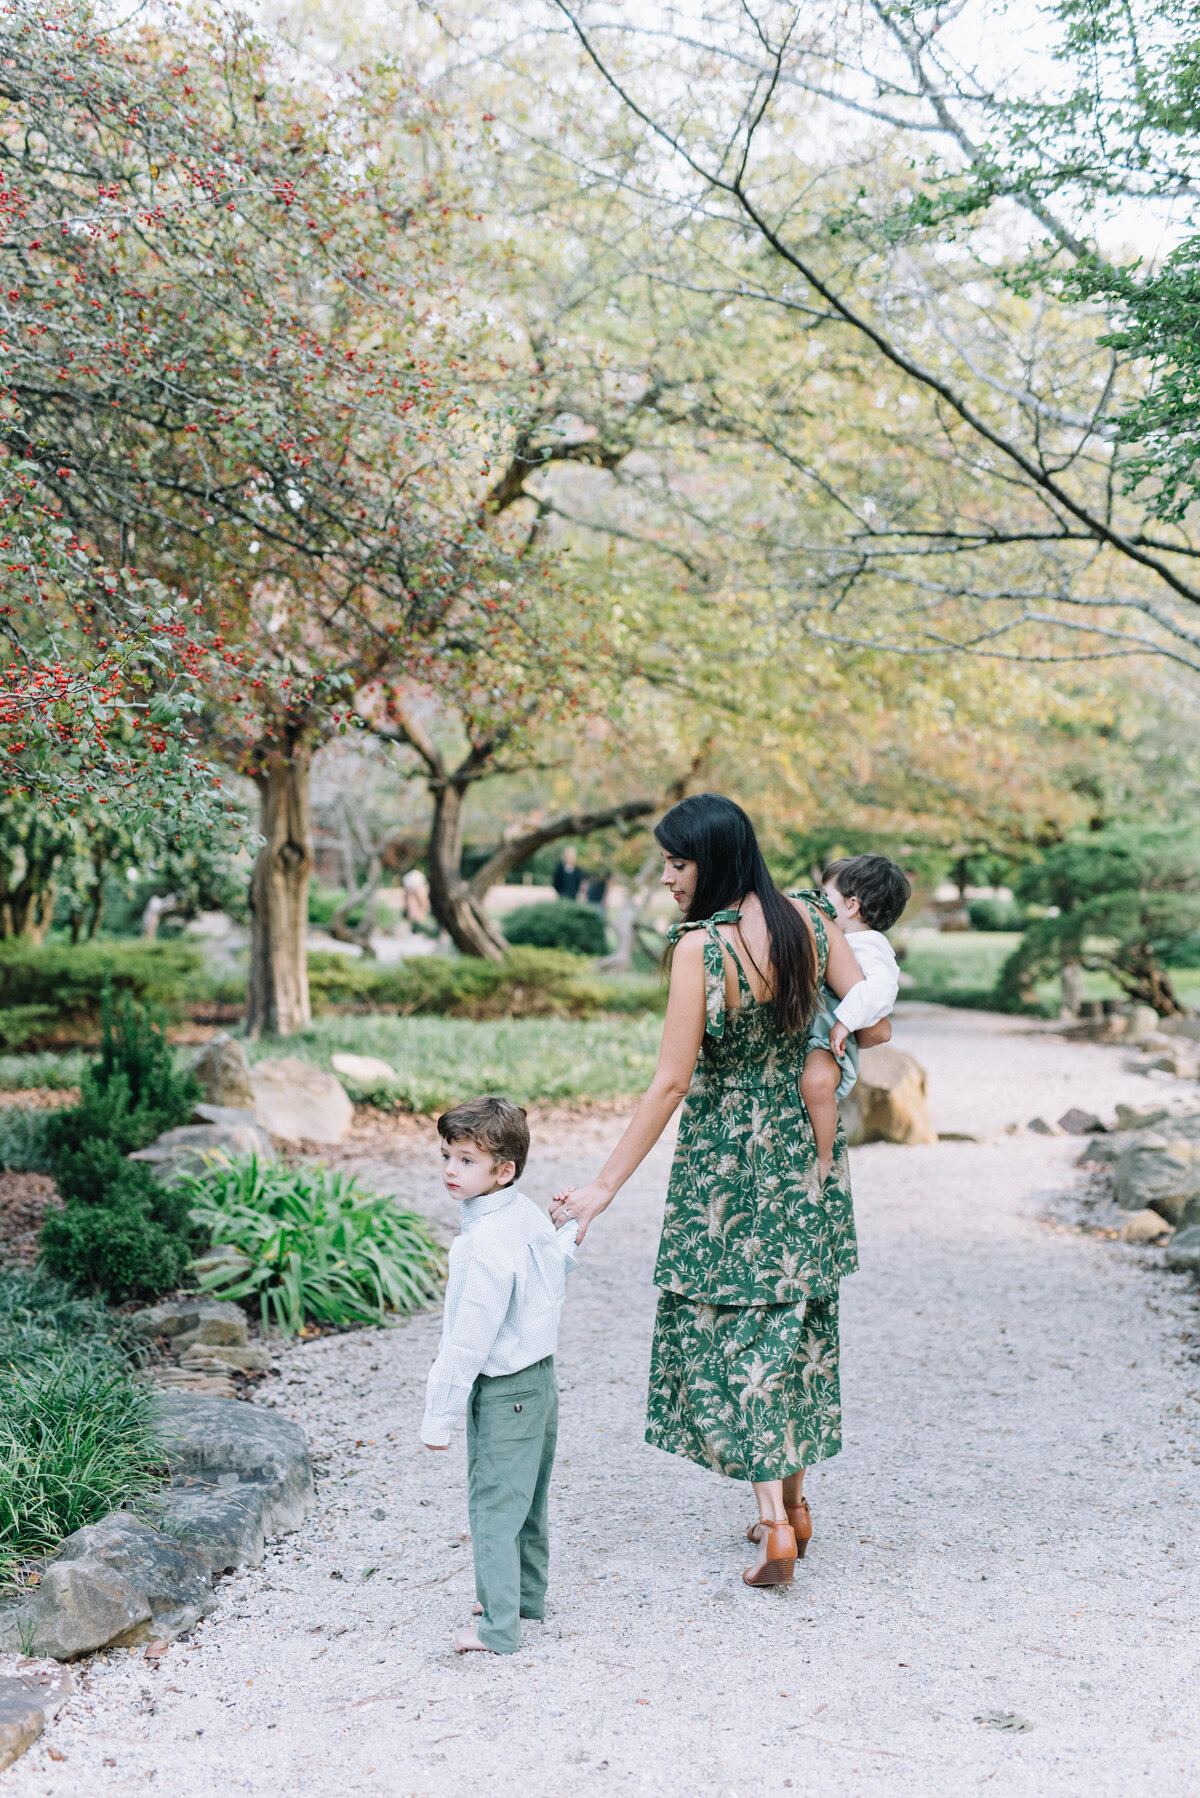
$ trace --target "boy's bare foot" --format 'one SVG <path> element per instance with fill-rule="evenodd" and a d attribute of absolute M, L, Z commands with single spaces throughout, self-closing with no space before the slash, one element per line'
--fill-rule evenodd
<path fill-rule="evenodd" d="M 471 1606 L 472 1615 L 478 1616 L 483 1614 L 483 1605 L 477 1601 Z"/>
<path fill-rule="evenodd" d="M 477 1651 L 490 1653 L 495 1651 L 488 1648 L 479 1638 L 475 1629 L 469 1629 L 462 1632 L 456 1637 L 453 1645 L 455 1652 L 462 1653 Z"/>

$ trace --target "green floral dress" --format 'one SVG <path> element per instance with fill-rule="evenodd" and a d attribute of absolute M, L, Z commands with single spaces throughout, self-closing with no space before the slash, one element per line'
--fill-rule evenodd
<path fill-rule="evenodd" d="M 742 1480 L 773 1480 L 838 1452 L 841 1444 L 838 1366 L 838 1291 L 840 1279 L 856 1269 L 857 1256 L 845 1137 L 839 1121 L 831 1173 L 821 1188 L 814 1135 L 798 1088 L 807 1049 L 807 1031 L 788 1036 L 776 1026 L 770 1005 L 757 1002 L 736 951 L 718 935 L 718 924 L 738 922 L 740 912 L 723 910 L 707 921 L 675 926 L 673 940 L 687 930 L 703 930 L 707 1030 L 683 1111 L 655 1273 L 660 1292 L 652 1350 L 646 1441 Z M 804 900 L 814 927 L 822 979 L 829 947 L 821 912 L 834 915 L 823 895 L 807 891 L 790 895 Z M 730 1013 L 725 1002 L 726 950 L 736 966 L 740 1006 Z"/>

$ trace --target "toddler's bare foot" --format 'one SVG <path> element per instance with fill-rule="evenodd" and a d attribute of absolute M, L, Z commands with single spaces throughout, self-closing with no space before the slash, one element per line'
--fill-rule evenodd
<path fill-rule="evenodd" d="M 487 1652 L 493 1652 L 479 1638 L 476 1629 L 469 1629 L 462 1632 L 456 1637 L 453 1645 L 455 1652 L 462 1653 L 474 1651 Z"/>

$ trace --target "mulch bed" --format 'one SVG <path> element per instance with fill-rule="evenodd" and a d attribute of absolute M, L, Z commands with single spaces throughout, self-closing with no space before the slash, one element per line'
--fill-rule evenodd
<path fill-rule="evenodd" d="M 38 1237 L 44 1213 L 49 1209 L 62 1207 L 52 1177 L 40 1172 L 0 1172 L 0 1265 L 32 1267 L 38 1256 Z"/>

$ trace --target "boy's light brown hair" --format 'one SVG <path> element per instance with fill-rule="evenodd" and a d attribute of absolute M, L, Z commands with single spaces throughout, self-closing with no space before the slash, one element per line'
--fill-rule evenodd
<path fill-rule="evenodd" d="M 439 1117 L 437 1123 L 439 1135 L 448 1143 L 470 1140 L 489 1153 L 495 1166 L 511 1160 L 515 1165 L 514 1183 L 522 1175 L 531 1143 L 525 1110 L 498 1095 L 485 1095 L 456 1106 Z"/>

